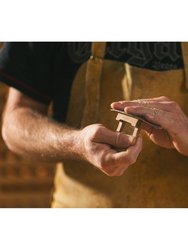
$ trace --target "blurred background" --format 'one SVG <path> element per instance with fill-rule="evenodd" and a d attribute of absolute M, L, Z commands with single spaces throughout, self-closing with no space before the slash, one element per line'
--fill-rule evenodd
<path fill-rule="evenodd" d="M 4 143 L 1 134 L 0 137 L 0 208 L 46 208 L 50 207 L 51 200 L 52 196 L 53 186 L 53 180 L 55 167 L 54 164 L 41 163 L 28 160 L 22 158 L 14 154 L 9 151 Z M 2 123 L 2 115 L 3 109 L 5 104 L 8 91 L 8 87 L 0 82 L 0 127 Z M 4 44 L 0 43 L 0 47 Z"/>

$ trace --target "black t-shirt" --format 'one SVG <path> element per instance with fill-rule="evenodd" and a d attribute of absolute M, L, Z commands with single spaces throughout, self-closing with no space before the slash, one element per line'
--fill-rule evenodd
<path fill-rule="evenodd" d="M 48 104 L 53 100 L 53 118 L 62 122 L 65 120 L 70 93 L 71 85 L 76 74 L 80 66 L 89 59 L 91 52 L 91 42 L 23 42 L 15 43 L 5 43 L 3 47 L 0 51 L 0 80 L 5 83 L 20 90 L 25 94 L 43 103 Z M 108 42 L 106 48 L 105 59 L 126 62 L 132 65 L 143 68 L 160 71 L 178 69 L 183 68 L 183 62 L 180 42 Z"/>

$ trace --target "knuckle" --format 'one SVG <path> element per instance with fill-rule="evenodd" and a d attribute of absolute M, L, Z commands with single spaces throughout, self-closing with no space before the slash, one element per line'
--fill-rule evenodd
<path fill-rule="evenodd" d="M 112 177 L 117 176 L 121 176 L 123 174 L 122 171 L 119 170 L 119 172 L 117 168 L 112 169 L 114 170 L 108 171 L 108 175 Z"/>
<path fill-rule="evenodd" d="M 100 169 L 106 174 L 109 176 L 114 176 L 114 170 L 109 168 L 103 167 Z"/>
<path fill-rule="evenodd" d="M 160 96 L 161 99 L 168 101 L 170 99 L 168 97 L 164 96 Z"/>
<path fill-rule="evenodd" d="M 103 156 L 100 161 L 100 166 L 102 169 L 110 171 L 110 169 L 113 169 L 111 168 L 116 166 L 115 165 L 114 159 L 106 160 Z"/>
<path fill-rule="evenodd" d="M 90 139 L 93 140 L 94 140 L 100 137 L 101 135 L 102 130 L 102 126 L 94 126 L 96 127 L 91 127 L 90 132 Z"/>
<path fill-rule="evenodd" d="M 172 101 L 170 103 L 171 108 L 176 110 L 179 109 L 179 106 L 176 102 Z"/>
<path fill-rule="evenodd" d="M 108 166 L 104 158 L 105 157 L 101 157 L 99 160 L 98 164 L 101 169 L 105 171 L 108 170 Z"/>
<path fill-rule="evenodd" d="M 115 176 L 114 173 L 115 172 L 106 172 L 107 175 L 111 177 Z"/>
<path fill-rule="evenodd" d="M 122 176 L 123 175 L 125 170 L 123 171 L 116 172 L 112 175 L 115 176 Z"/>
<path fill-rule="evenodd" d="M 101 157 L 101 158 L 99 162 L 99 165 L 100 169 L 106 173 L 107 175 L 112 176 L 113 176 L 115 170 L 117 166 L 115 164 L 115 160 L 112 158 L 107 160 L 105 156 Z"/>
<path fill-rule="evenodd" d="M 132 155 L 129 155 L 127 158 L 127 164 L 130 165 L 134 164 L 136 162 L 136 158 Z"/>

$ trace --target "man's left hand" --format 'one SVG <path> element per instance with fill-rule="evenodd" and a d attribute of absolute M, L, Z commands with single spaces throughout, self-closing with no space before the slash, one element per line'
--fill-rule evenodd
<path fill-rule="evenodd" d="M 124 110 L 125 113 L 141 116 L 147 120 L 153 123 L 160 125 L 163 129 L 156 129 L 148 125 L 144 124 L 142 125 L 142 129 L 144 129 L 146 133 L 153 142 L 160 146 L 167 148 L 174 148 L 180 153 L 188 156 L 188 118 L 177 103 L 171 100 L 164 96 L 148 99 L 142 99 L 130 101 L 121 101 L 112 103 L 111 106 L 114 109 Z"/>

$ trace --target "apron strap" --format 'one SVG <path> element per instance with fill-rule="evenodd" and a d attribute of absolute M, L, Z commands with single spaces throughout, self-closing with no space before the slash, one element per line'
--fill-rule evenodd
<path fill-rule="evenodd" d="M 185 86 L 188 91 L 188 42 L 181 42 L 182 53 L 184 65 L 185 79 Z"/>
<path fill-rule="evenodd" d="M 99 110 L 100 94 L 100 86 L 102 74 L 103 64 L 103 60 L 105 55 L 106 43 L 107 42 L 93 42 L 92 44 L 91 51 L 91 55 L 89 60 L 88 61 L 86 70 L 85 93 L 85 105 L 83 114 L 82 123 L 81 122 L 82 127 L 86 126 L 90 124 L 95 123 L 98 121 Z"/>

